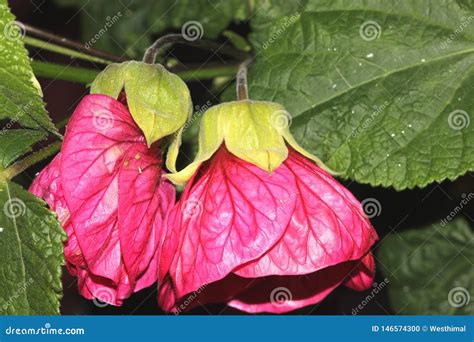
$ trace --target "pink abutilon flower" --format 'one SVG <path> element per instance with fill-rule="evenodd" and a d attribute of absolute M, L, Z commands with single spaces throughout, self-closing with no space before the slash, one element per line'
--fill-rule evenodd
<path fill-rule="evenodd" d="M 168 176 L 177 183 L 189 180 L 180 199 L 168 216 L 167 232 L 163 241 L 159 280 L 160 286 L 159 302 L 164 309 L 178 313 L 200 304 L 221 302 L 250 313 L 266 312 L 281 313 L 319 302 L 341 284 L 356 290 L 364 290 L 371 286 L 374 276 L 374 263 L 370 248 L 377 237 L 358 200 L 318 164 L 318 159 L 302 149 L 294 140 L 284 122 L 287 114 L 281 106 L 273 103 L 246 100 L 224 104 L 211 109 L 203 115 L 199 140 L 200 150 L 195 162 L 182 171 Z"/>
<path fill-rule="evenodd" d="M 148 149 L 144 136 L 125 105 L 109 96 L 101 95 L 88 95 L 78 105 L 68 125 L 61 151 L 54 159 L 35 179 L 29 191 L 43 198 L 56 213 L 68 236 L 65 246 L 65 255 L 68 271 L 78 277 L 78 287 L 83 296 L 90 299 L 94 297 L 114 305 L 121 305 L 123 300 L 135 292 L 154 283 L 157 278 L 159 256 L 157 252 L 164 218 L 175 201 L 175 189 L 162 175 L 162 154 L 155 143 Z"/>

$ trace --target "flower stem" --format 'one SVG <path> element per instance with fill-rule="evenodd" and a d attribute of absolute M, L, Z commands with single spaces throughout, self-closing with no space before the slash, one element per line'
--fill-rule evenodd
<path fill-rule="evenodd" d="M 31 154 L 23 159 L 16 162 L 2 171 L 0 171 L 0 179 L 9 180 L 21 173 L 30 167 L 43 160 L 55 154 L 59 151 L 62 143 L 58 141 L 53 143 L 38 151 Z"/>
<path fill-rule="evenodd" d="M 101 70 L 96 70 L 51 63 L 33 60 L 31 64 L 34 72 L 36 76 L 57 80 L 62 80 L 86 84 L 88 84 L 92 82 Z M 233 64 L 227 65 L 216 65 L 202 68 L 182 70 L 176 72 L 184 81 L 188 81 L 208 79 L 224 76 L 233 76 L 237 71 L 239 65 Z"/>
<path fill-rule="evenodd" d="M 174 44 L 181 44 L 209 50 L 213 51 L 215 53 L 220 53 L 236 59 L 244 59 L 248 57 L 248 54 L 224 44 L 221 44 L 202 39 L 194 40 L 188 40 L 181 34 L 170 34 L 158 38 L 146 51 L 143 58 L 143 62 L 151 64 L 155 63 L 156 57 L 162 54 L 165 49 Z"/>
<path fill-rule="evenodd" d="M 86 45 L 79 42 L 73 41 L 63 37 L 54 34 L 43 30 L 39 28 L 23 23 L 23 27 L 24 26 L 29 37 L 30 36 L 34 36 L 43 40 L 45 40 L 49 43 L 79 51 L 86 55 L 91 56 L 95 56 L 100 58 L 104 60 L 115 62 L 122 62 L 128 59 L 123 57 L 118 57 L 114 55 L 107 52 L 90 47 L 87 48 Z"/>
<path fill-rule="evenodd" d="M 240 64 L 237 74 L 236 79 L 236 92 L 237 100 L 245 100 L 249 99 L 247 78 L 248 66 L 250 62 L 249 58 L 248 60 L 247 60 Z"/>
<path fill-rule="evenodd" d="M 35 60 L 31 62 L 31 65 L 35 74 L 40 77 L 44 77 L 56 80 L 62 80 L 74 82 L 79 83 L 88 84 L 92 82 L 100 71 L 101 70 L 96 70 L 70 66 L 39 61 Z"/>
<path fill-rule="evenodd" d="M 87 61 L 99 63 L 104 64 L 109 64 L 113 63 L 112 61 L 88 55 L 81 52 L 64 47 L 38 39 L 32 37 L 24 36 L 23 40 L 25 44 L 46 50 L 75 58 L 81 59 Z"/>

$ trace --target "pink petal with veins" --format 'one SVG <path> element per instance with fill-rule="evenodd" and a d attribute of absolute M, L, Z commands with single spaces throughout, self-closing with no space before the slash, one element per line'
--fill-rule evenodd
<path fill-rule="evenodd" d="M 289 157 L 271 174 L 230 154 L 225 147 L 221 147 L 211 160 L 204 163 L 187 185 L 181 198 L 168 217 L 166 237 L 162 245 L 162 263 L 160 267 L 161 291 L 164 298 L 159 300 L 166 310 L 188 310 L 196 305 L 226 301 L 231 306 L 252 313 L 263 312 L 282 313 L 320 302 L 332 291 L 346 280 L 348 284 L 357 283 L 360 289 L 370 286 L 372 278 L 366 277 L 359 263 L 360 258 L 369 263 L 371 257 L 370 248 L 377 238 L 376 233 L 363 211 L 361 205 L 352 194 L 328 174 L 312 162 L 289 147 Z M 289 291 L 291 300 L 280 302 L 272 297 L 280 290 Z M 355 278 L 347 280 L 352 273 Z"/>
<path fill-rule="evenodd" d="M 169 234 L 178 234 L 178 245 L 170 251 L 164 251 L 165 255 L 177 250 L 170 268 L 170 273 L 175 284 L 177 296 L 179 297 L 195 290 L 206 284 L 222 279 L 234 269 L 261 256 L 279 240 L 290 220 L 295 204 L 295 200 L 290 191 L 294 186 L 294 176 L 284 165 L 270 174 L 230 154 L 225 148 L 221 148 L 211 160 L 199 170 L 199 173 L 187 187 L 192 189 L 184 192 L 177 206 L 173 208 L 170 216 L 174 217 Z M 283 206 L 279 205 L 283 199 L 289 201 Z"/>
<path fill-rule="evenodd" d="M 270 275 L 291 275 L 306 274 L 347 261 L 359 259 L 365 255 L 377 238 L 377 234 L 366 217 L 360 204 L 350 192 L 327 173 L 312 162 L 290 148 L 290 154 L 284 164 L 293 173 L 296 185 L 293 189 L 292 196 L 296 197 L 296 204 L 291 220 L 281 240 L 257 260 L 236 271 L 238 275 L 252 278 Z"/>
<path fill-rule="evenodd" d="M 362 291 L 367 289 L 371 287 L 373 283 L 375 275 L 375 264 L 374 259 L 372 253 L 368 253 L 367 255 L 357 262 L 355 269 L 350 272 L 349 278 L 345 281 L 344 285 L 354 290 L 358 291 Z"/>
<path fill-rule="evenodd" d="M 157 280 L 159 259 L 158 251 L 165 217 L 175 201 L 175 189 L 163 176 L 161 154 L 157 146 L 147 147 L 142 133 L 134 122 L 128 110 L 122 103 L 103 95 L 88 95 L 81 101 L 69 122 L 61 152 L 36 178 L 30 189 L 36 195 L 45 199 L 53 210 L 57 212 L 68 235 L 65 251 L 68 271 L 79 277 L 78 288 L 87 299 L 95 296 L 113 305 L 118 305 L 133 292 L 151 285 Z"/>

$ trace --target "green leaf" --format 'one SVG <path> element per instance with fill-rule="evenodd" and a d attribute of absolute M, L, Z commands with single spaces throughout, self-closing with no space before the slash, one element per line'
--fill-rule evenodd
<path fill-rule="evenodd" d="M 474 98 L 472 94 L 474 83 L 474 15 L 472 3 L 450 0 L 431 1 L 421 0 L 416 2 L 344 0 L 334 1 L 312 0 L 297 2 L 265 0 L 261 2 L 252 25 L 255 32 L 251 37 L 256 51 L 256 65 L 250 70 L 249 89 L 251 98 L 281 103 L 293 115 L 292 130 L 300 144 L 326 162 L 330 168 L 361 183 L 394 187 L 398 190 L 456 178 L 474 168 L 474 124 L 469 125 L 474 113 Z"/>
<path fill-rule="evenodd" d="M 237 0 L 183 0 L 179 1 L 171 0 L 150 1 L 138 0 L 133 1 L 127 0 L 123 1 L 101 0 L 89 1 L 85 4 L 80 0 L 56 0 L 60 4 L 67 6 L 75 6 L 81 9 L 82 15 L 82 25 L 83 41 L 89 46 L 120 54 L 135 57 L 140 57 L 158 34 L 170 29 L 180 30 L 184 23 L 190 23 L 189 30 L 195 30 L 197 36 L 216 38 L 233 20 L 242 20 L 247 17 L 249 5 L 247 1 Z"/>
<path fill-rule="evenodd" d="M 65 235 L 54 214 L 45 207 L 45 203 L 12 182 L 1 182 L 0 188 L 0 314 L 20 315 L 59 314 L 59 301 L 62 293 L 61 274 L 61 267 L 64 263 L 62 243 L 65 239 Z"/>
<path fill-rule="evenodd" d="M 247 52 L 251 51 L 252 48 L 245 38 L 232 31 L 228 30 L 222 33 L 222 37 L 223 36 L 228 39 L 229 43 L 231 43 L 236 49 Z"/>
<path fill-rule="evenodd" d="M 56 129 L 50 119 L 44 107 L 41 97 L 41 90 L 37 81 L 33 74 L 28 57 L 27 52 L 23 45 L 22 38 L 25 32 L 24 28 L 21 23 L 16 22 L 14 16 L 10 13 L 6 0 L 0 0 L 0 120 L 7 120 L 6 125 L 12 125 L 17 122 L 24 127 L 44 130 L 56 133 Z"/>
<path fill-rule="evenodd" d="M 384 239 L 378 254 L 379 263 L 385 276 L 389 279 L 389 295 L 392 306 L 397 314 L 461 314 L 470 315 L 474 314 L 474 234 L 464 219 L 458 219 L 447 224 L 444 220 L 442 223 L 400 233 L 395 233 Z"/>
<path fill-rule="evenodd" d="M 20 156 L 30 151 L 32 146 L 46 137 L 47 134 L 45 132 L 23 129 L 17 129 L 13 130 L 0 131 L 0 169 L 7 167 Z"/>

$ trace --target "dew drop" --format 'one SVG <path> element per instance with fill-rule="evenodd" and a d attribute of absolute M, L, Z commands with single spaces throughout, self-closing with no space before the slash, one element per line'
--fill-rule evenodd
<path fill-rule="evenodd" d="M 359 62 L 358 65 L 361 66 L 362 66 L 362 63 Z"/>
<path fill-rule="evenodd" d="M 391 155 L 388 153 L 385 155 L 388 157 Z"/>
<path fill-rule="evenodd" d="M 413 126 L 411 124 L 407 124 L 409 125 L 407 126 L 411 128 Z"/>
<path fill-rule="evenodd" d="M 405 134 L 405 131 L 403 130 L 400 132 L 403 134 Z"/>
<path fill-rule="evenodd" d="M 424 59 L 421 59 L 422 64 L 423 63 L 427 61 L 423 58 Z"/>
<path fill-rule="evenodd" d="M 392 132 L 391 137 L 395 137 L 395 133 L 393 133 Z"/>
<path fill-rule="evenodd" d="M 399 163 L 396 165 L 399 167 L 401 167 L 401 164 Z"/>
<path fill-rule="evenodd" d="M 374 56 L 374 54 L 372 53 L 370 53 L 365 56 L 368 58 L 373 58 Z"/>
<path fill-rule="evenodd" d="M 332 87 L 334 89 L 338 86 L 335 84 L 333 84 Z"/>

